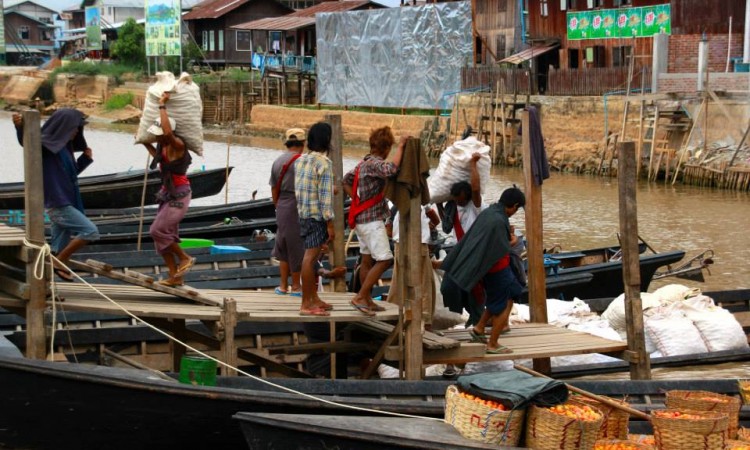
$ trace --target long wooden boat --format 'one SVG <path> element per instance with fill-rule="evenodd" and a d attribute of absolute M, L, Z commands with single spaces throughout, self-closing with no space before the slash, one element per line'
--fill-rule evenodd
<path fill-rule="evenodd" d="M 326 450 L 334 448 L 338 450 L 453 450 L 498 449 L 498 444 L 487 444 L 463 438 L 454 427 L 444 422 L 414 418 L 371 416 L 296 415 L 288 414 L 240 412 L 232 417 L 239 422 L 249 448 L 253 450 L 298 450 L 303 441 L 305 450 Z M 502 447 L 508 449 L 517 447 Z"/>
<path fill-rule="evenodd" d="M 254 379 L 234 377 L 217 377 L 217 387 L 188 385 L 162 379 L 147 371 L 80 364 L 33 360 L 20 357 L 17 348 L 0 345 L 0 441 L 7 445 L 35 448 L 201 448 L 241 448 L 245 443 L 237 423 L 231 417 L 239 412 L 341 415 L 347 416 L 373 414 L 367 411 L 351 409 L 341 405 L 439 418 L 443 416 L 445 390 L 451 382 L 444 380 L 409 381 L 391 380 L 370 380 L 276 379 L 272 381 L 295 391 L 324 398 L 338 404 L 324 403 L 295 393 L 285 392 Z M 600 394 L 614 397 L 626 395 L 635 407 L 647 411 L 663 407 L 655 397 L 670 389 L 698 389 L 734 395 L 738 393 L 736 380 L 705 380 L 619 381 L 569 382 L 575 386 Z M 743 424 L 747 422 L 750 411 L 743 406 L 742 415 Z M 647 431 L 634 420 L 634 431 Z M 649 394 L 650 405 L 642 399 Z M 40 423 L 44 425 L 44 433 L 39 432 Z"/>
<path fill-rule="evenodd" d="M 242 220 L 268 218 L 275 216 L 275 208 L 271 198 L 260 199 L 219 205 L 202 206 L 191 206 L 183 219 L 181 223 L 185 224 L 197 222 L 209 222 L 220 223 L 227 219 L 234 220 Z M 125 225 L 136 224 L 140 221 L 141 213 L 140 206 L 131 208 L 107 209 L 87 209 L 86 214 L 93 222 L 100 226 L 111 224 Z M 157 212 L 157 208 L 153 206 L 144 209 L 143 220 L 147 224 L 152 222 Z"/>
<path fill-rule="evenodd" d="M 123 180 L 115 179 L 115 181 L 100 180 L 96 183 L 80 185 L 81 197 L 86 208 L 122 208 L 140 206 L 143 193 L 143 172 L 139 180 L 128 176 Z M 193 172 L 188 174 L 191 184 L 193 198 L 199 198 L 214 195 L 221 191 L 226 181 L 227 169 L 222 168 Z M 16 190 L 0 191 L 0 209 L 24 209 L 24 190 Z M 156 194 L 162 185 L 159 177 L 148 177 L 145 200 L 147 204 L 154 204 Z M 229 167 L 229 174 L 233 168 Z"/>
<path fill-rule="evenodd" d="M 138 180 L 142 181 L 144 177 L 144 170 L 128 170 L 130 171 L 90 176 L 83 176 L 78 178 L 79 186 L 89 186 L 107 184 L 114 182 L 118 182 Z M 22 195 L 24 188 L 24 182 L 11 182 L 9 183 L 0 183 L 0 193 L 20 192 Z M 159 170 L 149 170 L 148 178 L 159 178 Z"/>

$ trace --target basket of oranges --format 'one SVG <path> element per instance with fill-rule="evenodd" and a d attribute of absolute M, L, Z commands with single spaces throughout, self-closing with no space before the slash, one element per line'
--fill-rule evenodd
<path fill-rule="evenodd" d="M 455 428 L 467 439 L 506 446 L 517 446 L 523 429 L 525 410 L 508 410 L 501 404 L 495 401 L 481 398 L 459 390 L 456 385 L 448 386 L 445 397 L 445 422 L 450 424 Z"/>
<path fill-rule="evenodd" d="M 550 407 L 542 407 L 532 406 L 529 411 L 528 421 L 526 431 L 526 446 L 538 450 L 593 450 L 603 419 L 602 413 L 596 408 L 569 398 L 567 403 Z"/>
<path fill-rule="evenodd" d="M 651 450 L 654 448 L 650 445 L 629 440 L 619 439 L 600 439 L 595 442 L 594 450 Z"/>
<path fill-rule="evenodd" d="M 668 410 L 652 411 L 651 416 L 656 447 L 663 450 L 723 450 L 726 443 L 729 420 L 726 413 L 715 411 L 699 411 L 666 409 Z"/>
<path fill-rule="evenodd" d="M 728 437 L 732 439 L 736 438 L 739 424 L 739 414 L 741 403 L 739 398 L 728 396 L 706 391 L 671 390 L 666 392 L 666 400 L 665 404 L 668 409 L 702 411 L 713 411 L 725 413 L 728 417 L 729 421 L 728 430 Z"/>
<path fill-rule="evenodd" d="M 653 435 L 639 434 L 628 434 L 628 440 L 634 442 L 645 445 L 650 448 L 655 448 L 655 440 Z"/>
<path fill-rule="evenodd" d="M 750 450 L 750 443 L 746 441 L 740 440 L 727 440 L 726 443 L 726 450 Z"/>
<path fill-rule="evenodd" d="M 742 441 L 749 442 L 750 442 L 750 429 L 744 427 L 740 427 L 738 430 L 737 435 L 737 439 Z"/>
<path fill-rule="evenodd" d="M 750 380 L 746 379 L 739 379 L 738 382 L 739 392 L 741 396 L 742 402 L 745 404 L 750 404 Z"/>
<path fill-rule="evenodd" d="M 576 401 L 593 406 L 602 413 L 603 419 L 598 437 L 600 440 L 607 439 L 615 439 L 622 440 L 627 439 L 628 433 L 628 426 L 630 415 L 625 411 L 616 408 L 608 404 L 583 396 L 575 396 Z M 627 402 L 602 396 L 604 398 L 625 406 L 629 406 Z"/>

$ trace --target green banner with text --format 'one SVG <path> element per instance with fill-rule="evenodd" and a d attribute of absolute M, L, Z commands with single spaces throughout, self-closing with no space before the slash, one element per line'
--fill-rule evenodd
<path fill-rule="evenodd" d="M 643 37 L 650 37 L 656 34 L 671 34 L 671 4 L 663 4 L 654 6 L 570 12 L 567 13 L 567 40 Z"/>

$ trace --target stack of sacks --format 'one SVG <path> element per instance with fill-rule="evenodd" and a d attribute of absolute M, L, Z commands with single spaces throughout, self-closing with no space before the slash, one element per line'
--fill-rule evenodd
<path fill-rule="evenodd" d="M 482 155 L 477 164 L 480 179 L 481 191 L 484 192 L 489 179 L 491 163 L 489 153 L 491 148 L 475 138 L 471 136 L 463 140 L 457 141 L 442 152 L 438 166 L 434 173 L 428 178 L 428 185 L 432 203 L 444 202 L 450 200 L 450 187 L 457 182 L 470 180 L 472 155 L 476 152 Z"/>
<path fill-rule="evenodd" d="M 644 314 L 644 322 L 646 345 L 646 351 L 654 357 L 704 353 L 716 351 L 748 348 L 747 338 L 741 326 L 730 312 L 716 305 L 711 298 L 701 294 L 699 289 L 691 288 L 681 285 L 673 284 L 662 287 L 650 294 L 641 292 Z M 626 324 L 624 318 L 624 294 L 615 300 L 602 315 L 621 336 L 625 335 Z"/>
<path fill-rule="evenodd" d="M 147 89 L 144 107 L 136 137 L 136 143 L 155 143 L 156 137 L 146 131 L 160 117 L 159 108 L 159 100 L 164 92 L 170 92 L 170 99 L 166 105 L 167 111 L 170 118 L 174 119 L 176 123 L 175 132 L 185 143 L 188 149 L 202 157 L 203 151 L 203 138 L 202 117 L 203 107 L 199 88 L 192 80 L 189 74 L 183 73 L 177 81 L 171 72 L 156 72 L 157 81 Z"/>

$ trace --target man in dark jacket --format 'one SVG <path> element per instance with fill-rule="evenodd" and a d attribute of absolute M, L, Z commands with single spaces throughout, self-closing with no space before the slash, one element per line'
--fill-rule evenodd
<path fill-rule="evenodd" d="M 468 331 L 474 340 L 487 343 L 487 353 L 492 354 L 510 353 L 512 351 L 498 343 L 499 334 L 507 324 L 513 300 L 518 298 L 522 291 L 522 287 L 510 266 L 510 251 L 516 236 L 512 233 L 508 219 L 525 205 L 525 197 L 522 191 L 514 187 L 504 191 L 498 203 L 490 206 L 479 215 L 470 230 L 444 260 L 441 267 L 445 271 L 444 284 L 447 281 L 465 290 L 475 286 L 481 279 L 486 293 L 485 309 L 478 323 Z M 450 298 L 444 298 L 446 306 L 452 311 L 460 313 L 464 305 L 453 303 Z M 486 323 L 492 323 L 492 330 L 488 340 L 485 334 Z"/>

